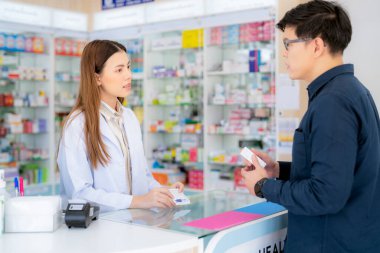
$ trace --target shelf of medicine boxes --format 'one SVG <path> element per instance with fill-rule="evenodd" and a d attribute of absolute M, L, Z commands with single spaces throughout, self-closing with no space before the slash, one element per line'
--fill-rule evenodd
<path fill-rule="evenodd" d="M 6 34 L 0 34 L 7 37 L 5 45 L 0 51 L 0 110 L 1 114 L 0 121 L 0 152 L 0 168 L 5 170 L 6 180 L 10 183 L 7 185 L 13 185 L 13 178 L 16 176 L 24 176 L 26 185 L 26 192 L 29 185 L 47 183 L 49 180 L 49 139 L 50 137 L 48 129 L 49 111 L 49 89 L 50 89 L 48 77 L 49 59 L 49 55 L 46 50 L 47 38 L 39 36 L 29 36 Z M 11 36 L 15 39 L 14 44 L 8 41 Z M 9 48 L 11 45 L 17 46 L 20 48 Z M 25 52 L 26 49 L 31 52 Z"/>
<path fill-rule="evenodd" d="M 80 75 L 80 56 L 86 42 L 85 41 L 71 38 L 65 38 L 61 37 L 59 38 L 55 38 L 54 43 L 55 67 L 55 90 L 55 113 L 69 112 L 75 103 L 78 92 L 79 87 Z"/>
<path fill-rule="evenodd" d="M 273 21 L 209 28 L 205 35 L 206 46 L 205 65 L 206 72 L 205 79 L 205 89 L 207 100 L 205 108 L 205 151 L 207 155 L 205 166 L 205 182 L 207 189 L 219 188 L 217 189 L 235 190 L 243 188 L 240 172 L 240 168 L 244 166 L 243 161 L 239 154 L 242 147 L 248 146 L 264 150 L 274 156 L 275 138 L 275 122 L 274 118 L 275 112 L 274 61 L 274 32 Z"/>
<path fill-rule="evenodd" d="M 132 74 L 132 83 L 131 92 L 129 96 L 125 98 L 123 105 L 128 107 L 133 110 L 141 125 L 142 125 L 144 116 L 143 103 L 143 94 L 144 72 L 144 39 L 131 39 L 129 40 L 123 40 L 118 42 L 122 44 L 126 47 L 128 55 L 130 59 L 131 66 L 130 66 Z"/>
<path fill-rule="evenodd" d="M 55 147 L 57 150 L 62 131 L 63 122 L 75 104 L 79 89 L 80 75 L 80 63 L 81 55 L 85 45 L 87 42 L 82 39 L 67 37 L 58 37 L 54 39 L 54 54 L 55 64 L 54 87 L 54 122 L 55 134 L 54 138 L 55 142 Z M 59 171 L 57 166 L 55 164 L 54 173 L 57 183 L 59 176 Z"/>
<path fill-rule="evenodd" d="M 153 176 L 163 184 L 169 184 L 179 180 L 184 181 L 196 172 L 203 170 L 203 53 L 203 29 L 198 30 L 166 32 L 145 37 L 145 58 L 150 60 L 144 62 L 146 77 L 144 85 L 145 118 L 149 119 L 144 124 L 144 144 L 149 165 L 153 170 Z M 188 181 L 187 188 L 196 188 L 203 189 L 203 178 L 202 182 L 195 184 Z"/>

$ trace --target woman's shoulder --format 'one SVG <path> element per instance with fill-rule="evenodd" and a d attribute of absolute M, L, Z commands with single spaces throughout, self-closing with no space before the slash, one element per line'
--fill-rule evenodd
<path fill-rule="evenodd" d="M 134 112 L 129 108 L 127 107 L 123 107 L 123 112 L 124 118 L 131 120 L 131 119 L 135 121 L 138 121 L 136 116 Z"/>
<path fill-rule="evenodd" d="M 83 138 L 84 134 L 84 113 L 81 111 L 77 110 L 70 113 L 65 120 L 64 126 L 62 131 L 61 134 L 61 141 L 67 142 L 71 142 Z"/>
<path fill-rule="evenodd" d="M 65 130 L 76 128 L 83 128 L 85 119 L 83 111 L 78 110 L 74 110 L 76 111 L 71 112 L 68 117 L 65 124 Z"/>

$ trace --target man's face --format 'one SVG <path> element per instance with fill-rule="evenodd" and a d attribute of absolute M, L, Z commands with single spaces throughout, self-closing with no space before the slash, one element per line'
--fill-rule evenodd
<path fill-rule="evenodd" d="M 314 54 L 314 47 L 312 46 L 311 39 L 306 41 L 300 41 L 288 44 L 288 49 L 284 48 L 283 55 L 287 69 L 290 78 L 294 80 L 306 80 L 311 71 L 315 61 Z M 300 39 L 296 36 L 294 27 L 286 27 L 283 34 L 283 41 Z"/>

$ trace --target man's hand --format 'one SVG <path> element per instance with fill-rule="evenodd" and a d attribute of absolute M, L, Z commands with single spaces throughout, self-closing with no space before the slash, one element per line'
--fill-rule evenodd
<path fill-rule="evenodd" d="M 263 160 L 266 164 L 265 169 L 267 172 L 267 177 L 270 178 L 278 178 L 279 176 L 279 172 L 280 168 L 279 167 L 279 163 L 275 161 L 273 161 L 269 155 L 263 152 L 253 149 L 251 149 L 251 151 Z"/>
<path fill-rule="evenodd" d="M 253 154 L 252 159 L 252 160 L 254 168 L 253 171 L 251 166 L 248 166 L 240 170 L 245 184 L 247 188 L 252 195 L 256 196 L 254 189 L 254 187 L 258 181 L 262 179 L 263 178 L 269 178 L 269 176 L 268 171 L 260 166 L 256 156 L 254 155 Z M 263 158 L 264 162 L 268 162 L 264 160 Z"/>

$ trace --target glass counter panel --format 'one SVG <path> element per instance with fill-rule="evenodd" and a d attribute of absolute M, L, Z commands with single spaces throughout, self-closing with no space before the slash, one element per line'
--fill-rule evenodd
<path fill-rule="evenodd" d="M 246 193 L 236 192 L 230 192 L 215 190 L 216 191 L 205 192 L 194 195 L 188 196 L 191 202 L 191 204 L 183 206 L 178 206 L 171 209 L 161 209 L 157 208 L 149 209 L 129 209 L 106 213 L 101 214 L 99 218 L 119 222 L 147 226 L 175 231 L 198 236 L 200 238 L 217 232 L 218 231 L 200 229 L 193 227 L 182 225 L 188 222 L 208 217 L 265 201 L 265 200 L 253 196 Z"/>

